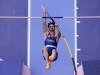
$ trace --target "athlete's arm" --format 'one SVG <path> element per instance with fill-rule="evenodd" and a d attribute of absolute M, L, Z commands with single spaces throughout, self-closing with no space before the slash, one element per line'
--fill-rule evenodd
<path fill-rule="evenodd" d="M 46 18 L 43 18 L 43 28 L 44 36 L 44 40 L 46 38 L 48 33 L 48 29 L 46 23 Z M 43 9 L 43 16 L 46 17 L 46 9 Z"/>
<path fill-rule="evenodd" d="M 56 30 L 57 28 L 56 39 L 57 44 L 59 41 L 60 36 L 61 38 L 61 33 L 57 27 Z"/>

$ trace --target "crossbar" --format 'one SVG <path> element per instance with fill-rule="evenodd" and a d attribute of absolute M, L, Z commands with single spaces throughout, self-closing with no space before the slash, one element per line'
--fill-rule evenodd
<path fill-rule="evenodd" d="M 52 16 L 53 17 L 47 17 L 35 16 L 27 17 L 29 16 L 0 16 L 0 18 L 26 18 L 27 19 L 28 18 L 35 19 L 48 18 L 60 18 L 64 19 L 62 18 L 66 19 L 70 18 L 68 19 L 73 18 L 71 19 L 76 18 L 100 18 L 100 16 L 76 16 L 78 17 L 70 16 L 60 16 L 56 17 Z"/>

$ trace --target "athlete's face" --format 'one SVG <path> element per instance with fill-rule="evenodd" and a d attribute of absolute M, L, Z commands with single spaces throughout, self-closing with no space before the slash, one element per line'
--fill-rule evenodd
<path fill-rule="evenodd" d="M 55 25 L 51 24 L 50 23 L 49 29 L 50 31 L 54 31 L 55 29 Z"/>

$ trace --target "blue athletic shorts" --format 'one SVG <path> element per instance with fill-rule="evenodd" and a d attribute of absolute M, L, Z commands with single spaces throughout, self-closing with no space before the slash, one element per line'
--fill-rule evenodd
<path fill-rule="evenodd" d="M 48 49 L 48 53 L 50 57 L 52 53 L 53 48 L 54 49 L 56 50 L 56 48 L 51 47 L 47 47 Z M 56 61 L 58 57 L 58 53 L 56 51 L 56 58 L 53 60 Z M 45 60 L 44 56 L 43 57 Z M 43 51 L 42 52 L 43 54 Z"/>

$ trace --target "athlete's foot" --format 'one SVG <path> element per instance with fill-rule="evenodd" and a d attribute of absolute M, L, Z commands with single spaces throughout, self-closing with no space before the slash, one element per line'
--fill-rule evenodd
<path fill-rule="evenodd" d="M 51 67 L 51 63 L 49 63 L 51 62 L 47 63 L 46 68 L 46 70 L 49 70 Z"/>
<path fill-rule="evenodd" d="M 49 61 L 46 66 L 46 68 L 48 71 L 51 67 L 52 63 L 54 59 L 54 57 L 53 56 L 49 56 Z"/>
<path fill-rule="evenodd" d="M 49 56 L 49 61 L 53 61 L 54 59 L 54 57 L 53 56 Z"/>

